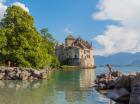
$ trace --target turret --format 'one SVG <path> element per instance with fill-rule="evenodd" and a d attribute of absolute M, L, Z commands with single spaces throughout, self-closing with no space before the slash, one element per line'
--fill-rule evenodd
<path fill-rule="evenodd" d="M 73 45 L 72 44 L 75 40 L 75 39 L 70 33 L 65 40 L 65 43 L 66 47 Z"/>

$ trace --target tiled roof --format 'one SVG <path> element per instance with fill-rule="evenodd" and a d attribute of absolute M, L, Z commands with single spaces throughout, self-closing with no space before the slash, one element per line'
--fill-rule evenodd
<path fill-rule="evenodd" d="M 78 38 L 73 42 L 72 46 L 74 47 L 78 47 L 83 49 L 88 48 L 86 49 L 91 49 L 92 47 L 88 42 L 84 40 L 79 37 L 80 38 Z"/>

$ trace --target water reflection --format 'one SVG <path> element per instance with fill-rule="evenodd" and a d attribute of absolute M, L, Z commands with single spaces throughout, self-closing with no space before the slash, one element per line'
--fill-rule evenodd
<path fill-rule="evenodd" d="M 68 103 L 68 104 L 72 104 L 77 102 L 79 103 L 83 103 L 86 101 L 84 101 L 86 96 L 88 95 L 89 97 L 91 94 L 90 90 L 89 92 L 83 90 L 89 90 L 89 89 L 91 90 L 92 85 L 93 87 L 94 75 L 94 71 L 93 69 L 89 69 L 87 70 L 82 70 L 78 71 L 80 72 L 78 75 L 78 79 L 77 79 L 73 77 L 73 79 L 71 83 L 65 85 L 67 86 L 65 90 L 66 99 Z"/>
<path fill-rule="evenodd" d="M 42 103 L 41 103 L 43 99 L 41 98 L 43 94 L 43 92 L 41 96 L 39 93 L 40 92 L 42 92 L 42 89 L 40 85 L 42 84 L 42 81 L 31 81 L 33 82 L 23 81 L 24 82 L 20 81 L 0 81 L 0 104 L 44 104 Z"/>
<path fill-rule="evenodd" d="M 81 70 L 80 73 L 80 87 L 83 89 L 88 89 L 92 87 L 93 87 L 94 81 L 95 70 L 93 69 L 87 69 L 85 70 Z"/>
<path fill-rule="evenodd" d="M 109 104 L 109 101 L 103 100 L 99 100 L 100 98 L 104 98 L 99 96 L 93 88 L 94 76 L 94 69 L 88 69 L 86 70 L 65 70 L 57 71 L 53 73 L 49 76 L 49 80 L 23 81 L 0 81 L 0 104 Z M 98 100 L 97 98 L 98 96 Z"/>
<path fill-rule="evenodd" d="M 28 89 L 26 88 L 31 89 L 39 88 L 40 84 L 41 86 L 42 81 L 41 80 L 27 81 L 15 81 L 17 80 L 13 81 L 7 80 L 8 81 L 0 80 L 0 90 L 11 89 L 17 91 L 23 89 Z"/>

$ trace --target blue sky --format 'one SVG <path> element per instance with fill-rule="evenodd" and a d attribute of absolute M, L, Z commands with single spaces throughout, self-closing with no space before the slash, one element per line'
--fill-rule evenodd
<path fill-rule="evenodd" d="M 67 36 L 67 33 L 65 32 L 65 28 L 69 28 L 72 32 L 72 34 L 76 37 L 80 36 L 85 39 L 89 41 L 93 41 L 93 37 L 98 34 L 99 34 L 104 31 L 106 23 L 107 22 L 96 21 L 92 19 L 92 16 L 93 12 L 97 11 L 96 6 L 98 2 L 98 0 L 40 0 L 42 1 L 36 0 L 22 0 L 24 1 L 19 1 L 25 4 L 29 9 L 30 10 L 30 14 L 34 16 L 36 25 L 38 29 L 39 30 L 44 27 L 47 27 L 51 33 L 53 33 L 55 38 L 60 41 L 63 42 L 65 37 Z M 12 3 L 10 2 L 6 2 L 10 4 Z"/>
<path fill-rule="evenodd" d="M 15 4 L 24 7 L 22 8 L 28 7 L 25 9 L 29 9 L 30 14 L 34 16 L 37 29 L 39 30 L 43 28 L 47 27 L 52 34 L 53 34 L 54 38 L 61 42 L 64 42 L 64 40 L 67 35 L 65 31 L 68 27 L 74 36 L 75 37 L 79 37 L 79 36 L 86 40 L 90 42 L 92 41 L 94 46 L 95 54 L 106 56 L 122 52 L 126 52 L 131 53 L 140 52 L 140 24 L 139 26 L 140 20 L 140 13 L 139 15 L 140 8 L 140 4 L 139 0 L 0 0 L 0 18 L 1 18 L 5 9 L 9 6 L 16 2 L 19 2 Z M 18 3 L 20 2 L 21 4 Z"/>

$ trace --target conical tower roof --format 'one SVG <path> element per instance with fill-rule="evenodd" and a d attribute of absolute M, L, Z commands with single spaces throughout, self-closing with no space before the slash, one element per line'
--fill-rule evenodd
<path fill-rule="evenodd" d="M 66 38 L 66 40 L 70 40 L 70 39 L 74 40 L 75 39 L 70 33 Z"/>

